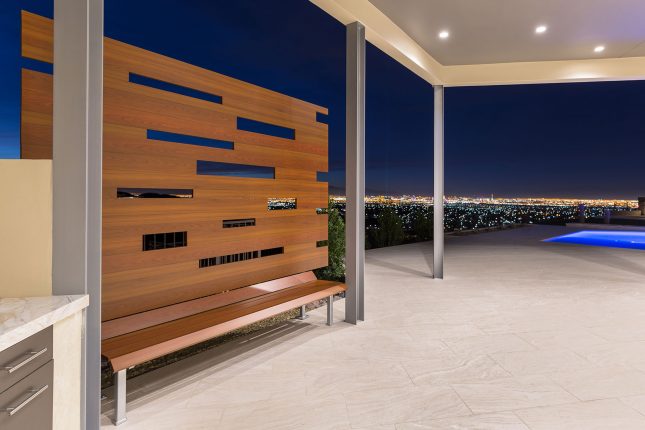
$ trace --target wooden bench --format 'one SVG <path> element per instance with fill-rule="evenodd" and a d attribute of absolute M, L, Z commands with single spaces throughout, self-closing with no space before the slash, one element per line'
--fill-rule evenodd
<path fill-rule="evenodd" d="M 102 322 L 102 355 L 108 359 L 114 372 L 114 393 L 115 409 L 114 422 L 117 426 L 126 420 L 126 373 L 128 368 L 196 344 L 264 319 L 300 307 L 303 319 L 306 304 L 322 299 L 327 299 L 327 325 L 333 324 L 333 296 L 346 290 L 344 283 L 317 280 L 312 271 L 298 274 L 185 302 L 108 321 Z"/>

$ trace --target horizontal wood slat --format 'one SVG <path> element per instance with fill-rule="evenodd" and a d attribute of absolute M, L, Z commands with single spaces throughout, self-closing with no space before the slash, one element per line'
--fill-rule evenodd
<path fill-rule="evenodd" d="M 23 10 L 21 13 L 21 24 L 22 28 L 21 35 L 21 52 L 24 57 L 44 62 L 53 63 L 53 20 Z"/>

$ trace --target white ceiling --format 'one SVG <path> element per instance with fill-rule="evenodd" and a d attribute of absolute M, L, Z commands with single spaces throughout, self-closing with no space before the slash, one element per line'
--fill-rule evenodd
<path fill-rule="evenodd" d="M 413 39 L 438 62 L 446 66 L 536 61 L 596 59 L 645 56 L 645 0 L 370 0 L 370 2 Z M 548 32 L 537 36 L 534 30 L 537 25 L 548 25 Z M 443 29 L 450 31 L 450 37 L 446 40 L 439 40 L 438 33 Z M 594 46 L 605 45 L 605 51 L 600 54 L 594 53 Z"/>

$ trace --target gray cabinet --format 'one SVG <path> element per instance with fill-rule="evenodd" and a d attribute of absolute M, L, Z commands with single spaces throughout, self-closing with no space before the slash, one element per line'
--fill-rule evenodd
<path fill-rule="evenodd" d="M 0 353 L 0 393 L 16 383 L 52 359 L 53 339 L 53 329 L 51 326 L 43 330 L 20 342 L 1 352 Z"/>
<path fill-rule="evenodd" d="M 0 353 L 0 430 L 46 430 L 52 428 L 53 396 L 52 327 L 49 327 Z"/>

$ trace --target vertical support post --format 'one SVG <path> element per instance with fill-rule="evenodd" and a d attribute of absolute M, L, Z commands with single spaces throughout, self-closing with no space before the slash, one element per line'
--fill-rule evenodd
<path fill-rule="evenodd" d="M 114 413 L 113 422 L 115 425 L 119 425 L 123 423 L 127 420 L 126 409 L 126 400 L 127 392 L 126 388 L 127 378 L 127 370 L 124 369 L 114 373 L 113 379 L 114 399 Z"/>
<path fill-rule="evenodd" d="M 332 295 L 327 298 L 327 325 L 332 327 L 333 323 L 333 308 L 334 296 Z"/>
<path fill-rule="evenodd" d="M 306 305 L 302 305 L 300 308 L 299 317 L 298 315 L 297 319 L 302 320 L 304 320 L 308 318 L 308 317 L 306 313 Z"/>
<path fill-rule="evenodd" d="M 346 172 L 346 279 L 347 287 L 345 305 L 346 305 L 345 320 L 354 325 L 359 321 L 364 320 L 364 254 L 365 232 L 365 207 L 364 203 L 365 193 L 365 28 L 360 22 L 354 22 L 347 25 L 346 30 Z"/>
<path fill-rule="evenodd" d="M 433 206 L 433 278 L 438 279 L 443 279 L 444 251 L 444 87 L 437 84 L 434 88 L 434 183 Z"/>
<path fill-rule="evenodd" d="M 100 428 L 101 357 L 100 353 L 101 259 L 102 135 L 103 51 L 103 0 L 54 0 L 53 151 L 53 242 L 52 273 L 53 295 L 90 294 L 90 303 L 85 313 L 82 359 L 81 428 L 92 430 Z"/>

